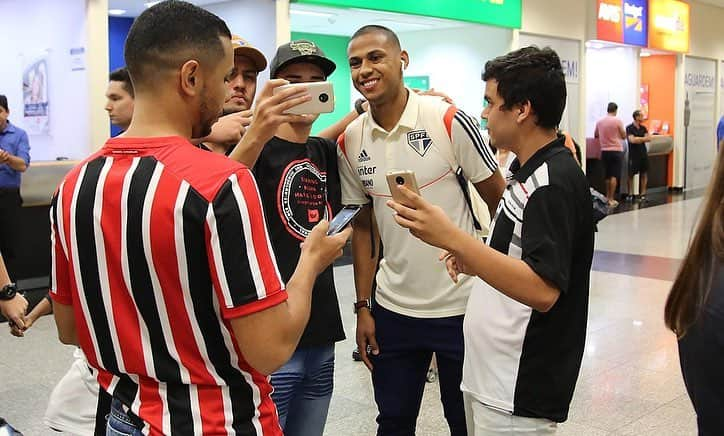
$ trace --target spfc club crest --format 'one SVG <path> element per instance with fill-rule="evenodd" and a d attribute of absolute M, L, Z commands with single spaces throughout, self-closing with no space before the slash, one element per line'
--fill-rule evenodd
<path fill-rule="evenodd" d="M 420 156 L 424 156 L 431 146 L 432 144 L 432 139 L 430 138 L 425 130 L 415 130 L 407 133 L 407 142 Z"/>

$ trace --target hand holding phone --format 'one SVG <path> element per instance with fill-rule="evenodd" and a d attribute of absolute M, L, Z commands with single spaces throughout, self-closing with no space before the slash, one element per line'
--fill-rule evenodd
<path fill-rule="evenodd" d="M 361 210 L 363 206 L 355 205 L 350 206 L 346 206 L 334 217 L 330 223 L 328 228 L 327 235 L 333 235 L 338 233 L 348 226 Z"/>
<path fill-rule="evenodd" d="M 274 89 L 274 95 L 286 89 L 291 89 L 299 87 L 304 87 L 311 96 L 310 100 L 287 109 L 284 113 L 289 114 L 296 114 L 300 115 L 309 114 L 329 113 L 334 111 L 334 95 L 332 82 L 316 82 L 296 83 L 280 86 Z"/>
<path fill-rule="evenodd" d="M 419 195 L 420 193 L 417 183 L 414 171 L 406 170 L 394 171 L 388 172 L 386 176 L 391 195 L 394 201 L 401 204 L 405 204 L 404 200 L 397 186 L 403 186 Z"/>

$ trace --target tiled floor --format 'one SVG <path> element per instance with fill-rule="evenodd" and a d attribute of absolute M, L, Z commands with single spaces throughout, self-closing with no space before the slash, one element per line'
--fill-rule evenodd
<path fill-rule="evenodd" d="M 695 416 L 681 378 L 675 339 L 663 324 L 663 306 L 676 268 L 684 252 L 700 202 L 697 198 L 616 214 L 607 218 L 600 224 L 596 244 L 597 252 L 592 275 L 589 325 L 586 351 L 568 422 L 560 426 L 559 434 L 580 436 L 617 435 L 679 436 L 696 434 Z M 41 422 L 49 391 L 70 365 L 72 349 L 61 345 L 56 340 L 52 320 L 46 317 L 38 322 L 23 340 L 0 334 L 0 413 L 28 435 L 54 434 L 44 428 Z M 334 436 L 374 435 L 376 410 L 367 370 L 362 364 L 350 360 L 354 342 L 349 339 L 337 345 L 336 384 L 325 435 Z M 449 434 L 442 414 L 437 383 L 427 385 L 416 434 L 434 436 Z M 354 336 L 354 317 L 349 309 L 354 299 L 351 266 L 339 266 L 336 271 L 344 324 L 349 338 Z"/>

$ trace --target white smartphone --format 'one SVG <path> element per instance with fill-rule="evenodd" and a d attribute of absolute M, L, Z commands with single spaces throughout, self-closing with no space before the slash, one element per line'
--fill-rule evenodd
<path fill-rule="evenodd" d="M 340 210 L 340 212 L 334 217 L 330 223 L 328 228 L 327 235 L 333 235 L 343 230 L 346 226 L 350 224 L 355 217 L 361 210 L 363 206 L 355 205 L 346 206 Z"/>
<path fill-rule="evenodd" d="M 308 101 L 288 109 L 285 113 L 290 114 L 310 114 L 329 113 L 333 112 L 335 103 L 332 82 L 317 82 L 297 83 L 280 86 L 274 89 L 274 95 L 282 90 L 294 87 L 306 87 L 312 98 Z"/>

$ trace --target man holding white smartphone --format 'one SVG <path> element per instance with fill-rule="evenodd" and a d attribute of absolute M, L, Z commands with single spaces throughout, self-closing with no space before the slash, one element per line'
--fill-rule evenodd
<path fill-rule="evenodd" d="M 393 31 L 381 26 L 371 25 L 358 29 L 347 48 L 354 87 L 369 101 L 370 110 L 348 126 L 338 143 L 339 162 L 343 204 L 366 204 L 356 221 L 352 244 L 357 302 L 354 307 L 357 317 L 357 343 L 363 359 L 371 371 L 378 410 L 378 435 L 414 434 L 427 373 L 433 352 L 437 358 L 442 403 L 452 436 L 466 435 L 463 397 L 460 389 L 463 361 L 463 317 L 472 282 L 461 280 L 457 285 L 450 281 L 443 263 L 438 261 L 438 250 L 416 239 L 398 225 L 384 205 L 391 193 L 385 175 L 394 170 L 413 171 L 422 196 L 443 205 L 446 211 L 458 226 L 474 234 L 473 219 L 454 171 L 461 167 L 465 178 L 473 183 L 491 211 L 495 210 L 505 185 L 494 157 L 475 120 L 438 97 L 418 95 L 404 86 L 402 75 L 410 59 Z M 374 307 L 369 301 L 378 257 L 371 244 L 381 236 L 385 254 L 379 267 Z M 379 237 L 372 222 L 374 217 L 379 231 Z"/>

